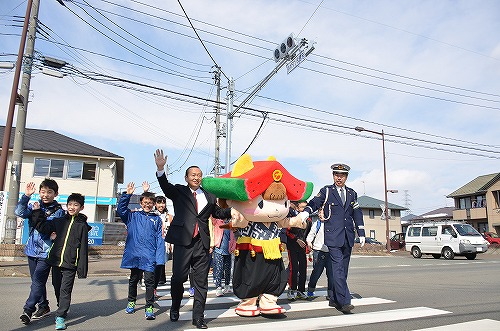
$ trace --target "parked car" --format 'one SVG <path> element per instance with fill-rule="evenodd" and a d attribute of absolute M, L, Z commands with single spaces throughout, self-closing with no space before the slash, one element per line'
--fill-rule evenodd
<path fill-rule="evenodd" d="M 370 237 L 365 237 L 365 243 L 368 244 L 382 245 L 382 243 Z M 354 242 L 359 244 L 359 237 L 356 237 Z"/>
<path fill-rule="evenodd" d="M 500 236 L 494 232 L 484 232 L 483 235 L 483 237 L 487 240 L 489 244 L 500 244 Z"/>
<path fill-rule="evenodd" d="M 462 222 L 453 222 L 445 221 L 443 222 L 433 222 L 415 223 L 409 226 L 407 230 L 405 239 L 406 243 L 406 250 L 409 251 L 414 258 L 419 258 L 424 254 L 431 254 L 436 260 L 442 256 L 446 259 L 451 260 L 457 255 L 461 255 L 470 260 L 474 260 L 477 254 L 485 253 L 488 249 L 488 243 L 477 230 L 469 224 Z"/>
<path fill-rule="evenodd" d="M 399 250 L 405 247 L 405 233 L 397 233 L 391 238 L 390 239 L 391 250 Z"/>

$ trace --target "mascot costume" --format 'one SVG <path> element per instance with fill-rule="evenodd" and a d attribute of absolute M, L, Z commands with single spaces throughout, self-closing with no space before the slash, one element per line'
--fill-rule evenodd
<path fill-rule="evenodd" d="M 233 293 L 242 300 L 234 312 L 241 316 L 255 316 L 261 314 L 280 314 L 287 311 L 277 304 L 277 299 L 283 292 L 287 283 L 288 275 L 283 264 L 279 234 L 281 228 L 296 227 L 305 228 L 307 223 L 298 218 L 288 218 L 290 200 L 306 200 L 312 194 L 313 184 L 299 180 L 291 175 L 283 166 L 272 157 L 265 161 L 253 161 L 249 155 L 244 154 L 236 163 L 232 172 L 216 178 L 204 178 L 202 184 L 205 190 L 214 194 L 221 199 L 225 199 L 228 205 L 234 208 L 244 216 L 244 221 L 231 220 L 224 227 L 233 229 L 238 228 L 239 233 L 235 255 L 235 260 L 233 276 Z"/>

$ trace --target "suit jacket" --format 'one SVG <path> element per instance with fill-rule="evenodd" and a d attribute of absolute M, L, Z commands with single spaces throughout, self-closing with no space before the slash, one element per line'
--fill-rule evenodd
<path fill-rule="evenodd" d="M 357 193 L 352 189 L 345 186 L 346 194 L 346 202 L 344 207 L 335 185 L 331 185 L 321 188 L 319 193 L 314 198 L 310 200 L 305 210 L 311 214 L 316 211 L 324 205 L 324 215 L 325 219 L 324 228 L 324 242 L 326 246 L 342 247 L 347 239 L 349 247 L 353 247 L 355 236 L 354 226 L 359 236 L 365 236 L 363 217 L 361 209 L 357 202 Z"/>
<path fill-rule="evenodd" d="M 157 178 L 163 192 L 168 199 L 172 200 L 174 207 L 175 214 L 165 237 L 165 241 L 175 245 L 188 246 L 192 241 L 192 237 L 196 222 L 198 222 L 199 232 L 204 248 L 209 249 L 210 245 L 210 235 L 208 222 L 211 215 L 216 218 L 223 219 L 231 218 L 231 208 L 223 209 L 216 204 L 216 195 L 203 190 L 207 200 L 207 205 L 199 212 L 196 211 L 196 201 L 191 190 L 187 185 L 173 184 L 168 181 L 165 174 L 161 176 Z"/>

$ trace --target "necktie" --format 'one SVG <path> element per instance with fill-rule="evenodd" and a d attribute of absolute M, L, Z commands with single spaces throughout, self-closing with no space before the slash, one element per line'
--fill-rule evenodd
<path fill-rule="evenodd" d="M 195 227 L 193 233 L 193 238 L 194 238 L 198 235 L 199 231 L 198 226 L 198 222 L 196 221 Z M 196 192 L 193 192 L 193 196 L 196 202 L 196 211 L 198 214 L 198 202 L 196 198 Z"/>
<path fill-rule="evenodd" d="M 342 202 L 345 207 L 345 201 L 346 203 L 344 191 L 343 187 L 340 188 L 341 198 Z"/>

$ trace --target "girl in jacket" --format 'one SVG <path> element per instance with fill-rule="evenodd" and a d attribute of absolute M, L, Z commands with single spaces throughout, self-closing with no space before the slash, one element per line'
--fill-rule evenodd
<path fill-rule="evenodd" d="M 219 226 L 225 224 L 225 221 L 220 219 L 212 218 L 210 226 L 211 242 L 210 246 L 213 253 L 213 278 L 216 289 L 216 296 L 222 296 L 227 293 L 230 289 L 232 258 L 232 254 L 236 247 L 236 240 L 232 230 L 219 228 L 221 227 Z M 221 205 L 221 200 L 219 200 L 219 206 L 222 208 L 228 208 Z M 222 288 L 222 279 L 224 279 L 225 288 Z"/>

